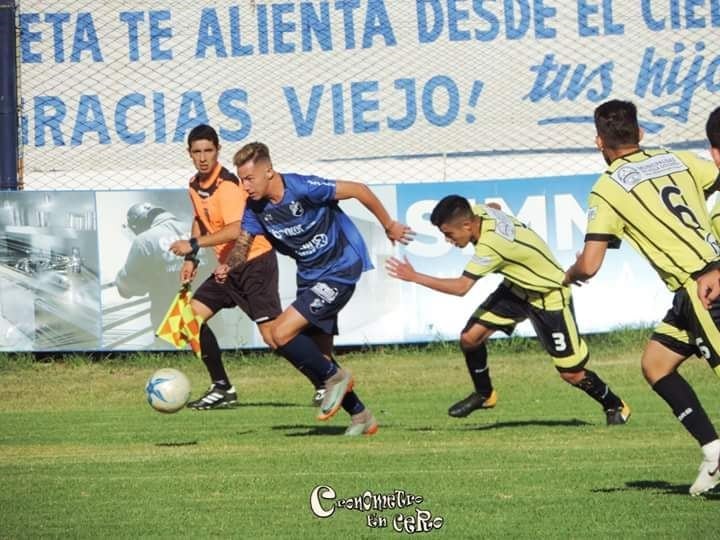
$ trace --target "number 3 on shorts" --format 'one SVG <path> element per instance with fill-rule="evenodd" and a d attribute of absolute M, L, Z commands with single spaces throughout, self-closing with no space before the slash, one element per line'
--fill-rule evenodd
<path fill-rule="evenodd" d="M 556 352 L 562 352 L 567 349 L 567 345 L 566 341 L 565 336 L 562 332 L 553 332 L 551 335 L 552 339 L 553 339 Z"/>

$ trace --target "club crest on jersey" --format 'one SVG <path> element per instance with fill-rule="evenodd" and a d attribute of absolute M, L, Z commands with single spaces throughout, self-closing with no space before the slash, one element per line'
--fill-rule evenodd
<path fill-rule="evenodd" d="M 320 300 L 326 303 L 331 303 L 337 298 L 338 294 L 338 290 L 322 282 L 318 282 L 310 289 L 318 298 Z"/>
<path fill-rule="evenodd" d="M 268 213 L 263 216 L 264 221 L 268 223 L 271 222 L 272 222 L 273 219 L 272 215 Z"/>
<path fill-rule="evenodd" d="M 302 216 L 304 213 L 304 209 L 301 204 L 301 203 L 296 201 L 292 201 L 289 205 L 289 208 L 293 216 L 298 217 Z"/>
<path fill-rule="evenodd" d="M 317 298 L 312 301 L 312 302 L 309 307 L 310 311 L 314 314 L 316 314 L 320 312 L 323 308 L 325 306 L 325 302 L 321 299 Z"/>

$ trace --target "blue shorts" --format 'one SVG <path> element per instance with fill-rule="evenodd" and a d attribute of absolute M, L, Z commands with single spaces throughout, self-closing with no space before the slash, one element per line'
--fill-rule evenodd
<path fill-rule="evenodd" d="M 349 284 L 328 280 L 323 280 L 314 283 L 306 284 L 298 289 L 297 297 L 292 306 L 316 328 L 329 335 L 338 335 L 338 314 L 351 298 L 355 289 L 355 284 Z"/>

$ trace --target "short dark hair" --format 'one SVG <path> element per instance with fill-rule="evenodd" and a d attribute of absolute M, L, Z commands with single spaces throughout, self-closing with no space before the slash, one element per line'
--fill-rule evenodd
<path fill-rule="evenodd" d="M 201 124 L 194 127 L 189 133 L 187 142 L 188 144 L 188 149 L 190 149 L 192 143 L 198 140 L 208 140 L 212 142 L 216 148 L 219 148 L 219 139 L 216 130 L 210 126 L 205 124 Z"/>
<path fill-rule="evenodd" d="M 431 214 L 430 220 L 432 224 L 438 227 L 461 218 L 464 219 L 471 219 L 474 214 L 471 205 L 467 199 L 458 195 L 449 195 L 440 200 L 434 208 Z"/>
<path fill-rule="evenodd" d="M 268 146 L 261 142 L 253 142 L 245 145 L 239 150 L 235 154 L 233 158 L 233 163 L 237 168 L 245 164 L 245 163 L 265 160 L 266 161 L 271 162 L 270 154 Z"/>
<path fill-rule="evenodd" d="M 720 106 L 710 113 L 706 126 L 706 134 L 711 147 L 720 149 Z"/>
<path fill-rule="evenodd" d="M 602 139 L 605 146 L 613 150 L 624 147 L 639 144 L 639 126 L 636 106 L 631 101 L 610 100 L 597 107 L 594 112 L 594 119 L 597 132 Z"/>

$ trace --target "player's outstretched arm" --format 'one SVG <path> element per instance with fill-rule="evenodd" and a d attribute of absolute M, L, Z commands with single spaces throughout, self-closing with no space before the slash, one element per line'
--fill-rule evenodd
<path fill-rule="evenodd" d="M 222 229 L 214 233 L 201 236 L 195 232 L 195 224 L 193 227 L 193 237 L 189 240 L 179 240 L 172 243 L 169 250 L 178 256 L 182 256 L 190 254 L 197 250 L 193 247 L 193 238 L 198 248 L 203 247 L 209 247 L 235 241 L 240 235 L 242 230 L 241 225 L 241 221 L 237 221 L 225 225 Z"/>
<path fill-rule="evenodd" d="M 415 234 L 409 226 L 398 222 L 392 219 L 382 203 L 367 185 L 357 182 L 338 180 L 336 183 L 336 188 L 335 199 L 340 200 L 355 198 L 360 202 L 376 217 L 386 234 L 393 244 L 397 241 L 403 244 L 407 244 L 413 240 Z"/>
<path fill-rule="evenodd" d="M 237 239 L 225 262 L 217 267 L 213 273 L 217 282 L 222 283 L 227 279 L 227 274 L 233 269 L 240 266 L 246 262 L 252 241 L 255 237 L 242 229 Z"/>
<path fill-rule="evenodd" d="M 386 262 L 386 270 L 390 276 L 402 280 L 412 282 L 443 293 L 459 296 L 464 296 L 472 287 L 476 281 L 464 275 L 457 278 L 440 278 L 424 274 L 416 271 L 405 256 L 402 261 L 396 258 L 392 257 Z"/>
<path fill-rule="evenodd" d="M 563 284 L 565 285 L 574 284 L 579 285 L 591 278 L 598 272 L 602 265 L 608 246 L 608 241 L 601 241 L 591 240 L 585 242 L 584 247 L 582 252 L 578 254 L 576 261 L 566 272 Z"/>

